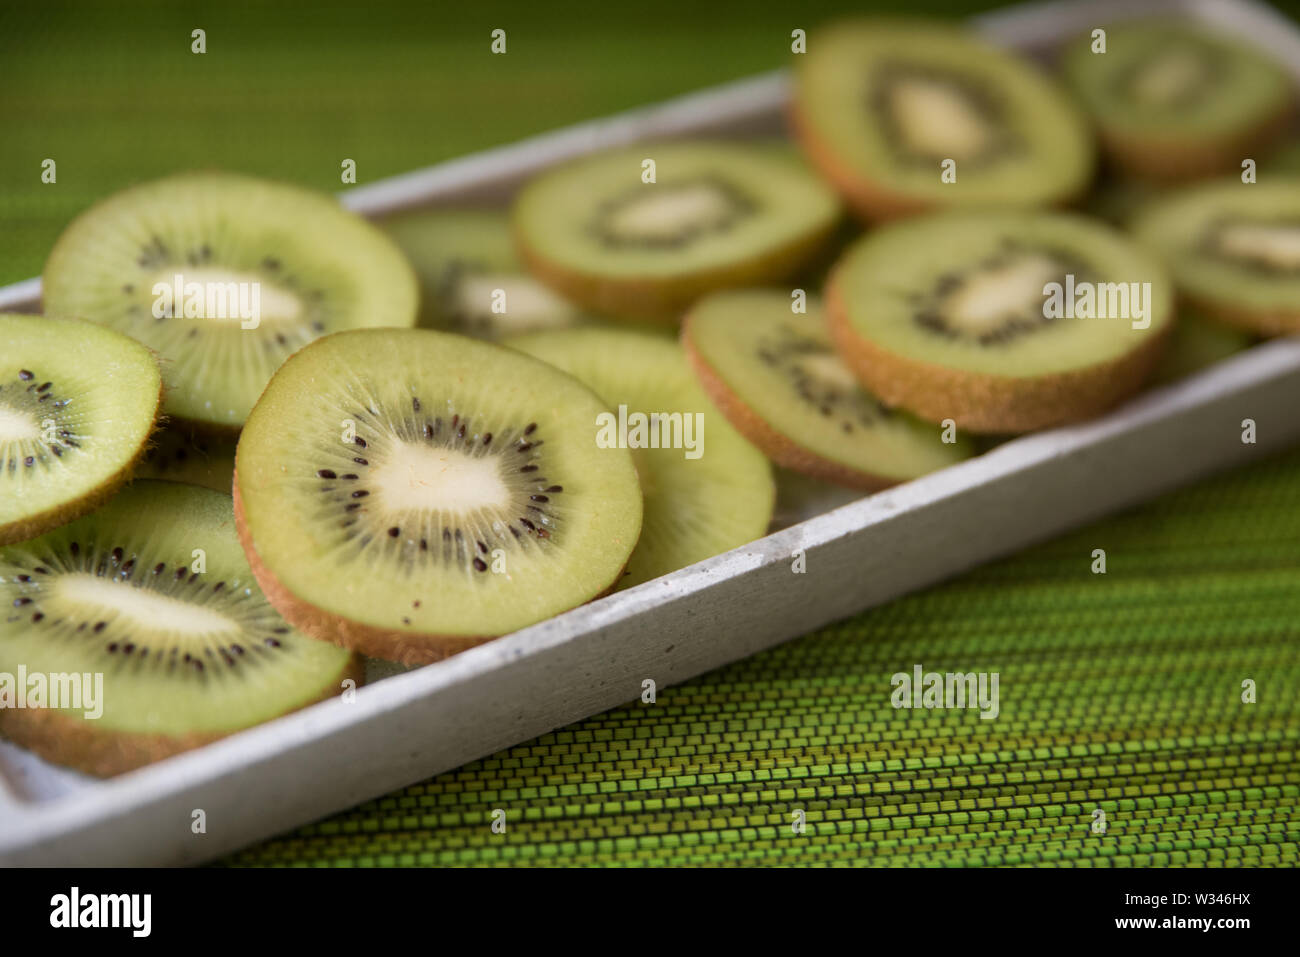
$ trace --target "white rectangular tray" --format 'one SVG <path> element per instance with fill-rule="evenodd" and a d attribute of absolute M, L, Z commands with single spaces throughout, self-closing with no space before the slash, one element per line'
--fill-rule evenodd
<path fill-rule="evenodd" d="M 1182 382 L 1148 392 L 1102 419 L 1014 440 L 967 462 L 800 522 L 744 547 L 421 669 L 393 675 L 361 689 L 352 703 L 334 699 L 136 772 L 103 782 L 51 766 L 15 746 L 0 741 L 0 865 L 142 865 L 204 861 L 640 697 L 643 678 L 671 685 L 1222 469 L 1256 460 L 1300 440 L 1300 337 L 1260 345 Z M 737 136 L 778 132 L 788 89 L 784 73 L 774 73 L 543 136 L 351 190 L 343 201 L 366 215 L 432 203 L 502 200 L 535 170 L 588 151 L 643 139 L 698 134 Z M 1158 9 L 1176 11 L 1245 35 L 1273 52 L 1300 79 L 1300 33 L 1278 13 L 1251 1 L 1174 0 L 1142 6 L 1081 0 L 1018 7 L 978 19 L 978 27 L 997 42 L 1032 51 L 1105 22 Z M 0 309 L 35 309 L 39 302 L 39 279 L 0 289 Z M 1242 444 L 1242 419 L 1256 421 L 1258 444 Z M 191 833 L 194 810 L 206 813 L 207 834 Z M 794 552 L 806 555 L 806 574 L 791 572 Z"/>

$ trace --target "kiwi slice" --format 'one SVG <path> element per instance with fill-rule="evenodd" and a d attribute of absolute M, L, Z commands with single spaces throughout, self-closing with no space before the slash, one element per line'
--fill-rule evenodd
<path fill-rule="evenodd" d="M 421 286 L 421 327 L 443 329 L 489 340 L 551 328 L 560 328 L 588 321 L 588 315 L 527 274 L 515 253 L 507 213 L 485 209 L 438 209 L 413 211 L 388 218 L 378 224 L 395 241 L 415 267 Z"/>
<path fill-rule="evenodd" d="M 680 345 L 637 331 L 586 328 L 534 334 L 510 340 L 509 345 L 573 374 L 600 395 L 612 411 L 603 422 L 622 433 L 626 421 L 626 444 L 632 447 L 645 499 L 645 518 L 641 537 L 619 587 L 630 587 L 755 540 L 766 533 L 773 514 L 775 488 L 770 467 L 760 452 L 739 435 L 713 406 L 693 378 Z"/>
<path fill-rule="evenodd" d="M 17 685 L 0 713 L 0 732 L 49 760 L 98 775 L 113 775 L 209 742 L 343 691 L 344 679 L 363 679 L 358 657 L 293 631 L 272 609 L 258 589 L 233 530 L 231 496 L 179 483 L 141 481 L 123 490 L 104 508 L 34 540 L 0 549 L 0 674 L 26 675 L 27 707 L 16 707 Z M 80 697 L 53 699 L 56 682 L 78 680 Z M 29 694 L 38 682 L 47 686 L 40 707 Z"/>
<path fill-rule="evenodd" d="M 154 434 L 135 471 L 135 477 L 173 481 L 197 485 L 230 494 L 232 486 L 236 441 L 222 436 L 173 427 L 160 430 Z"/>
<path fill-rule="evenodd" d="M 1282 335 L 1300 331 L 1300 176 L 1275 176 L 1254 184 L 1244 184 L 1236 177 L 1186 188 L 1147 206 L 1132 224 L 1136 236 L 1162 255 L 1169 264 L 1178 289 L 1187 304 L 1212 318 L 1264 335 Z"/>
<path fill-rule="evenodd" d="M 792 313 L 790 296 L 778 291 L 750 290 L 717 293 L 694 305 L 683 326 L 682 341 L 695 372 L 709 397 L 733 425 L 778 465 L 831 482 L 872 491 L 937 470 L 970 455 L 969 441 L 943 444 L 940 428 L 884 405 L 863 389 L 833 347 L 820 302 L 808 301 L 806 313 Z"/>
<path fill-rule="evenodd" d="M 330 335 L 302 349 L 275 374 L 246 424 L 238 445 L 234 489 L 238 529 L 261 587 L 283 615 L 308 633 L 389 660 L 419 665 L 549 617 L 600 595 L 616 584 L 637 540 L 642 518 L 641 494 L 630 452 L 600 447 L 595 439 L 603 403 L 575 379 L 543 363 L 500 346 L 431 330 L 362 330 Z"/>
<path fill-rule="evenodd" d="M 179 175 L 122 191 L 84 212 L 63 232 L 46 264 L 42 286 L 47 311 L 84 317 L 134 337 L 161 355 L 168 388 L 164 408 L 167 415 L 209 427 L 238 429 L 274 370 L 294 351 L 321 334 L 357 327 L 413 325 L 419 293 L 414 274 L 397 247 L 376 228 L 345 210 L 331 196 L 235 174 L 205 172 Z"/>
<path fill-rule="evenodd" d="M 834 271 L 826 300 L 832 331 L 838 349 L 866 387 L 888 404 L 901 406 L 932 422 L 952 419 L 961 428 L 980 433 L 1014 433 L 1052 426 L 1098 414 L 1138 389 L 1158 359 L 1171 323 L 1173 289 L 1161 262 L 1113 228 L 1076 214 L 1037 212 L 946 213 L 896 224 L 876 231 L 851 248 Z"/>
<path fill-rule="evenodd" d="M 1197 372 L 1250 347 L 1254 342 L 1253 337 L 1237 328 L 1211 320 L 1193 310 L 1183 309 L 1169 337 L 1169 345 L 1152 375 L 1152 384 L 1162 384 L 1178 380 Z"/>
<path fill-rule="evenodd" d="M 1062 74 L 1096 124 L 1104 150 L 1115 164 L 1132 174 L 1157 179 L 1177 179 L 1209 175 L 1239 168 L 1242 160 L 1284 128 L 1292 106 L 1291 82 L 1282 68 L 1253 47 L 1183 21 L 1159 19 L 1107 27 L 1106 51 L 1094 53 L 1092 35 L 1082 37 L 1062 52 Z"/>
<path fill-rule="evenodd" d="M 1094 170 L 1094 146 L 1083 116 L 1036 66 L 986 44 L 965 29 L 929 22 L 882 18 L 840 22 L 811 35 L 807 53 L 798 58 L 792 119 L 795 134 L 814 165 L 833 183 L 859 215 L 873 221 L 895 218 L 934 208 L 1001 205 L 1026 206 L 1063 203 L 1083 195 Z M 944 163 L 951 159 L 956 180 L 944 181 Z"/>
<path fill-rule="evenodd" d="M 0 341 L 5 349 L 0 364 L 0 545 L 22 541 L 93 510 L 109 498 L 131 475 L 133 466 L 143 452 L 161 402 L 162 382 L 158 361 L 144 346 L 122 335 L 81 320 L 0 314 Z"/>
<path fill-rule="evenodd" d="M 787 148 L 714 142 L 643 144 L 588 156 L 540 175 L 522 190 L 514 207 L 513 224 L 519 251 L 533 273 L 565 297 L 605 316 L 676 322 L 685 306 L 706 293 L 724 287 L 783 280 L 811 261 L 833 235 L 841 215 L 837 199 Z M 645 160 L 654 160 L 655 183 L 643 182 Z"/>

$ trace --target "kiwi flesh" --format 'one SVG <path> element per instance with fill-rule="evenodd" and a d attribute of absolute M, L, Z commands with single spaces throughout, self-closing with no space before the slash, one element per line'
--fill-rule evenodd
<path fill-rule="evenodd" d="M 641 537 L 619 587 L 631 587 L 760 538 L 767 532 L 773 513 L 775 489 L 770 467 L 760 452 L 736 432 L 695 382 L 679 344 L 636 331 L 584 328 L 533 334 L 509 340 L 507 344 L 573 374 L 603 398 L 611 413 L 607 423 L 623 419 L 644 494 L 645 516 Z"/>
<path fill-rule="evenodd" d="M 513 229 L 519 251 L 531 272 L 566 298 L 600 314 L 614 318 L 677 322 L 683 309 L 697 298 L 719 288 L 784 280 L 812 261 L 834 233 L 841 216 L 837 198 L 788 150 L 768 145 L 704 141 L 651 143 L 598 153 L 545 172 L 526 185 L 517 198 L 513 212 Z M 655 182 L 644 182 L 645 160 L 654 160 Z"/>
<path fill-rule="evenodd" d="M 85 317 L 139 340 L 161 356 L 167 388 L 164 410 L 169 417 L 210 429 L 238 430 L 274 370 L 293 352 L 319 335 L 355 327 L 413 325 L 419 293 L 414 273 L 396 246 L 376 228 L 346 210 L 328 195 L 236 174 L 208 172 L 183 174 L 128 189 L 103 201 L 77 217 L 60 237 L 43 270 L 43 293 L 47 312 Z"/>
<path fill-rule="evenodd" d="M 232 486 L 236 440 L 217 434 L 213 434 L 176 427 L 162 429 L 155 433 L 135 469 L 134 478 L 156 479 L 197 485 L 230 494 Z"/>
<path fill-rule="evenodd" d="M 694 371 L 713 403 L 726 414 L 732 425 L 780 466 L 834 483 L 867 490 L 877 490 L 936 470 L 970 456 L 970 444 L 965 438 L 945 445 L 940 428 L 888 407 L 864 390 L 833 347 L 821 305 L 816 299 L 806 302 L 806 312 L 794 314 L 790 295 L 773 289 L 719 292 L 695 304 L 683 324 L 682 341 Z"/>
<path fill-rule="evenodd" d="M 1243 184 L 1236 176 L 1183 189 L 1145 207 L 1132 226 L 1135 236 L 1162 255 L 1169 264 L 1183 301 L 1206 316 L 1266 336 L 1300 332 L 1300 176 L 1275 176 L 1253 184 Z"/>
<path fill-rule="evenodd" d="M 1108 159 L 1131 175 L 1159 180 L 1178 180 L 1232 171 L 1284 129 L 1293 107 L 1292 85 L 1285 71 L 1256 48 L 1183 21 L 1156 19 L 1108 27 L 1105 52 L 1095 52 L 1092 35 L 1081 37 L 1066 48 L 1061 59 L 1064 78 L 1094 121 Z"/>
<path fill-rule="evenodd" d="M 839 22 L 812 34 L 807 53 L 797 58 L 792 119 L 794 133 L 810 159 L 860 216 L 870 221 L 889 220 L 936 208 L 1004 205 L 1018 207 L 1065 203 L 1083 196 L 1093 173 L 1095 147 L 1083 116 L 1060 89 L 1032 64 L 988 45 L 965 29 L 923 21 L 882 18 Z M 944 181 L 944 163 L 953 161 L 956 180 Z"/>
<path fill-rule="evenodd" d="M 1152 375 L 1152 384 L 1163 384 L 1182 379 L 1250 347 L 1254 344 L 1255 338 L 1240 329 L 1207 318 L 1193 310 L 1182 309 L 1169 338 L 1169 345 Z"/>
<path fill-rule="evenodd" d="M 102 509 L 33 540 L 0 549 L 0 673 L 26 676 L 29 690 L 38 674 L 52 695 L 56 676 L 103 680 L 98 692 L 83 684 L 80 692 L 95 695 L 103 713 L 91 718 L 95 702 L 26 698 L 27 707 L 16 707 L 18 686 L 0 687 L 8 706 L 0 708 L 0 733 L 45 758 L 98 776 L 117 774 L 203 744 L 341 692 L 348 678 L 360 683 L 363 673 L 357 656 L 294 632 L 272 609 L 258 589 L 234 532 L 231 497 L 211 490 L 176 483 L 140 481 L 123 490 Z"/>
<path fill-rule="evenodd" d="M 384 659 L 420 665 L 552 616 L 601 595 L 617 583 L 641 532 L 642 497 L 630 451 L 597 446 L 597 417 L 606 410 L 600 400 L 570 375 L 509 349 L 444 332 L 391 329 L 344 332 L 322 338 L 297 353 L 274 375 L 238 440 L 234 487 L 237 528 L 263 591 L 287 619 L 311 635 Z"/>
<path fill-rule="evenodd" d="M 900 406 L 931 422 L 954 421 L 959 428 L 980 433 L 1017 433 L 1094 417 L 1139 389 L 1157 362 L 1172 322 L 1173 288 L 1163 264 L 1131 239 L 1100 222 L 1075 214 L 1040 212 L 949 212 L 899 223 L 875 231 L 849 250 L 836 268 L 829 285 L 827 306 L 835 345 L 866 388 L 890 406 Z"/>
<path fill-rule="evenodd" d="M 104 502 L 130 477 L 152 431 L 162 398 L 162 380 L 157 358 L 142 345 L 122 335 L 81 320 L 8 314 L 0 315 L 0 341 L 5 345 L 0 365 L 0 545 L 22 541 L 89 512 Z"/>

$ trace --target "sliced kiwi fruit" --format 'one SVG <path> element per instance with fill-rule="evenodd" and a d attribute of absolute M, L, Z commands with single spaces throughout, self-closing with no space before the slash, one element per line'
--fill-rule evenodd
<path fill-rule="evenodd" d="M 950 212 L 895 224 L 873 232 L 850 249 L 833 272 L 826 304 L 837 348 L 867 388 L 889 405 L 900 406 L 931 422 L 953 421 L 961 428 L 980 433 L 1015 433 L 1056 425 L 1097 415 L 1137 390 L 1155 366 L 1172 323 L 1173 289 L 1163 264 L 1129 238 L 1110 227 L 1077 214 L 1038 212 Z"/>
<path fill-rule="evenodd" d="M 441 329 L 490 340 L 551 328 L 560 328 L 588 321 L 590 316 L 529 275 L 515 253 L 507 212 L 488 209 L 430 209 L 403 213 L 384 219 L 377 224 L 394 239 L 415 268 L 421 284 L 420 326 Z"/>
<path fill-rule="evenodd" d="M 262 589 L 284 616 L 310 635 L 404 664 L 423 664 L 557 614 L 599 596 L 617 583 L 640 533 L 642 497 L 630 451 L 597 445 L 597 421 L 605 405 L 576 379 L 539 361 L 500 346 L 431 330 L 360 330 L 327 336 L 296 353 L 273 377 L 239 437 L 234 488 L 238 529 Z"/>
<path fill-rule="evenodd" d="M 518 250 L 532 272 L 564 297 L 610 317 L 676 322 L 686 305 L 710 291 L 731 286 L 780 281 L 812 261 L 834 233 L 841 214 L 837 198 L 789 150 L 762 144 L 711 142 L 646 143 L 591 155 L 541 174 L 519 193 L 512 216 Z M 649 160 L 654 162 L 654 182 L 645 182 Z"/>
<path fill-rule="evenodd" d="M 231 497 L 211 490 L 176 483 L 140 481 L 123 490 L 102 509 L 33 540 L 0 549 L 0 673 L 27 676 L 26 708 L 12 698 L 0 710 L 0 732 L 46 759 L 97 775 L 113 775 L 203 744 L 341 692 L 347 679 L 360 683 L 363 671 L 356 655 L 296 633 L 275 613 L 258 589 L 234 532 Z M 53 699 L 54 687 L 71 678 L 82 697 Z M 39 707 L 29 694 L 38 683 L 47 687 Z"/>
<path fill-rule="evenodd" d="M 0 545 L 24 540 L 93 510 L 109 498 L 129 478 L 149 439 L 163 395 L 158 359 L 144 346 L 113 331 L 76 319 L 4 314 L 0 316 L 0 468 Z"/>
<path fill-rule="evenodd" d="M 1152 375 L 1152 384 L 1164 384 L 1184 378 L 1248 348 L 1254 344 L 1255 338 L 1240 329 L 1207 318 L 1195 311 L 1183 308 L 1169 338 L 1169 345 Z"/>
<path fill-rule="evenodd" d="M 1129 174 L 1156 179 L 1184 179 L 1240 169 L 1240 163 L 1284 128 L 1294 103 L 1291 82 L 1282 68 L 1252 46 L 1181 20 L 1155 19 L 1108 27 L 1104 52 L 1094 52 L 1097 42 L 1090 33 L 1068 46 L 1061 57 L 1063 76 L 1096 124 L 1106 156 Z"/>
<path fill-rule="evenodd" d="M 714 404 L 724 412 L 731 423 L 777 465 L 831 482 L 872 491 L 931 472 L 969 456 L 971 449 L 967 438 L 945 445 L 939 427 L 885 406 L 865 390 L 833 348 L 820 302 L 808 300 L 805 313 L 793 313 L 791 296 L 773 289 L 719 292 L 695 304 L 683 324 L 682 341 L 696 375 Z"/>
<path fill-rule="evenodd" d="M 1169 264 L 1180 294 L 1187 304 L 1212 318 L 1264 335 L 1282 335 L 1300 331 L 1300 176 L 1275 176 L 1254 184 L 1244 184 L 1236 177 L 1186 188 L 1146 207 L 1132 224 L 1137 237 L 1162 255 Z"/>
<path fill-rule="evenodd" d="M 84 317 L 136 338 L 163 357 L 167 416 L 211 428 L 238 429 L 274 370 L 293 352 L 319 335 L 355 327 L 413 325 L 419 293 L 415 276 L 399 249 L 376 228 L 347 211 L 330 196 L 236 174 L 208 172 L 179 175 L 128 189 L 92 207 L 69 225 L 51 253 L 43 275 L 44 302 L 48 312 Z"/>
<path fill-rule="evenodd" d="M 832 182 L 859 215 L 875 222 L 937 208 L 1003 205 L 1020 207 L 1063 203 L 1083 196 L 1093 173 L 1095 148 L 1085 120 L 1066 95 L 1032 64 L 985 44 L 968 30 L 932 22 L 882 18 L 841 22 L 812 33 L 806 54 L 797 57 L 792 115 L 794 132 L 813 164 Z"/>
<path fill-rule="evenodd" d="M 236 440 L 224 436 L 170 426 L 155 433 L 135 470 L 134 477 L 172 481 L 197 485 L 230 494 L 232 486 Z"/>
<path fill-rule="evenodd" d="M 533 334 L 508 341 L 509 345 L 572 373 L 603 398 L 611 411 L 605 422 L 622 432 L 626 421 L 626 444 L 635 447 L 633 452 L 645 499 L 645 525 L 620 587 L 631 587 L 757 539 L 766 533 L 773 513 L 775 489 L 770 467 L 760 452 L 735 431 L 695 382 L 679 344 L 635 331 L 585 328 Z"/>

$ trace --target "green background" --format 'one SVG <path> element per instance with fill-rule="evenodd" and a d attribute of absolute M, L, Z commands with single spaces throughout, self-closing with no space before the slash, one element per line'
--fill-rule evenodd
<path fill-rule="evenodd" d="M 1300 719 L 1300 453 L 1203 485 L 683 685 L 661 690 L 657 704 L 615 710 L 240 853 L 232 863 L 320 864 L 701 863 L 1295 863 L 1300 839 Z M 90 203 L 128 184 L 189 168 L 233 168 L 337 191 L 340 161 L 354 158 L 362 183 L 571 123 L 780 66 L 787 60 L 790 31 L 866 5 L 828 2 L 717 4 L 659 0 L 648 4 L 228 3 L 40 3 L 0 10 L 0 284 L 36 275 L 62 226 Z M 1000 672 L 1003 715 L 983 722 L 974 712 L 898 711 L 889 706 L 890 674 L 917 663 L 934 670 Z M 870 9 L 960 15 L 986 4 L 898 2 Z M 489 32 L 499 26 L 508 32 L 507 56 L 489 54 Z M 1091 550 L 1108 549 L 1108 574 L 1090 574 Z M 494 835 L 488 825 L 493 808 L 506 810 L 508 831 Z M 207 30 L 207 54 L 190 53 L 190 31 Z M 1245 678 L 1258 682 L 1258 704 L 1238 700 Z M 58 162 L 57 184 L 40 183 L 44 158 Z M 1096 806 L 1108 816 L 1106 834 L 1091 833 Z M 792 810 L 806 813 L 806 833 L 791 834 Z"/>

